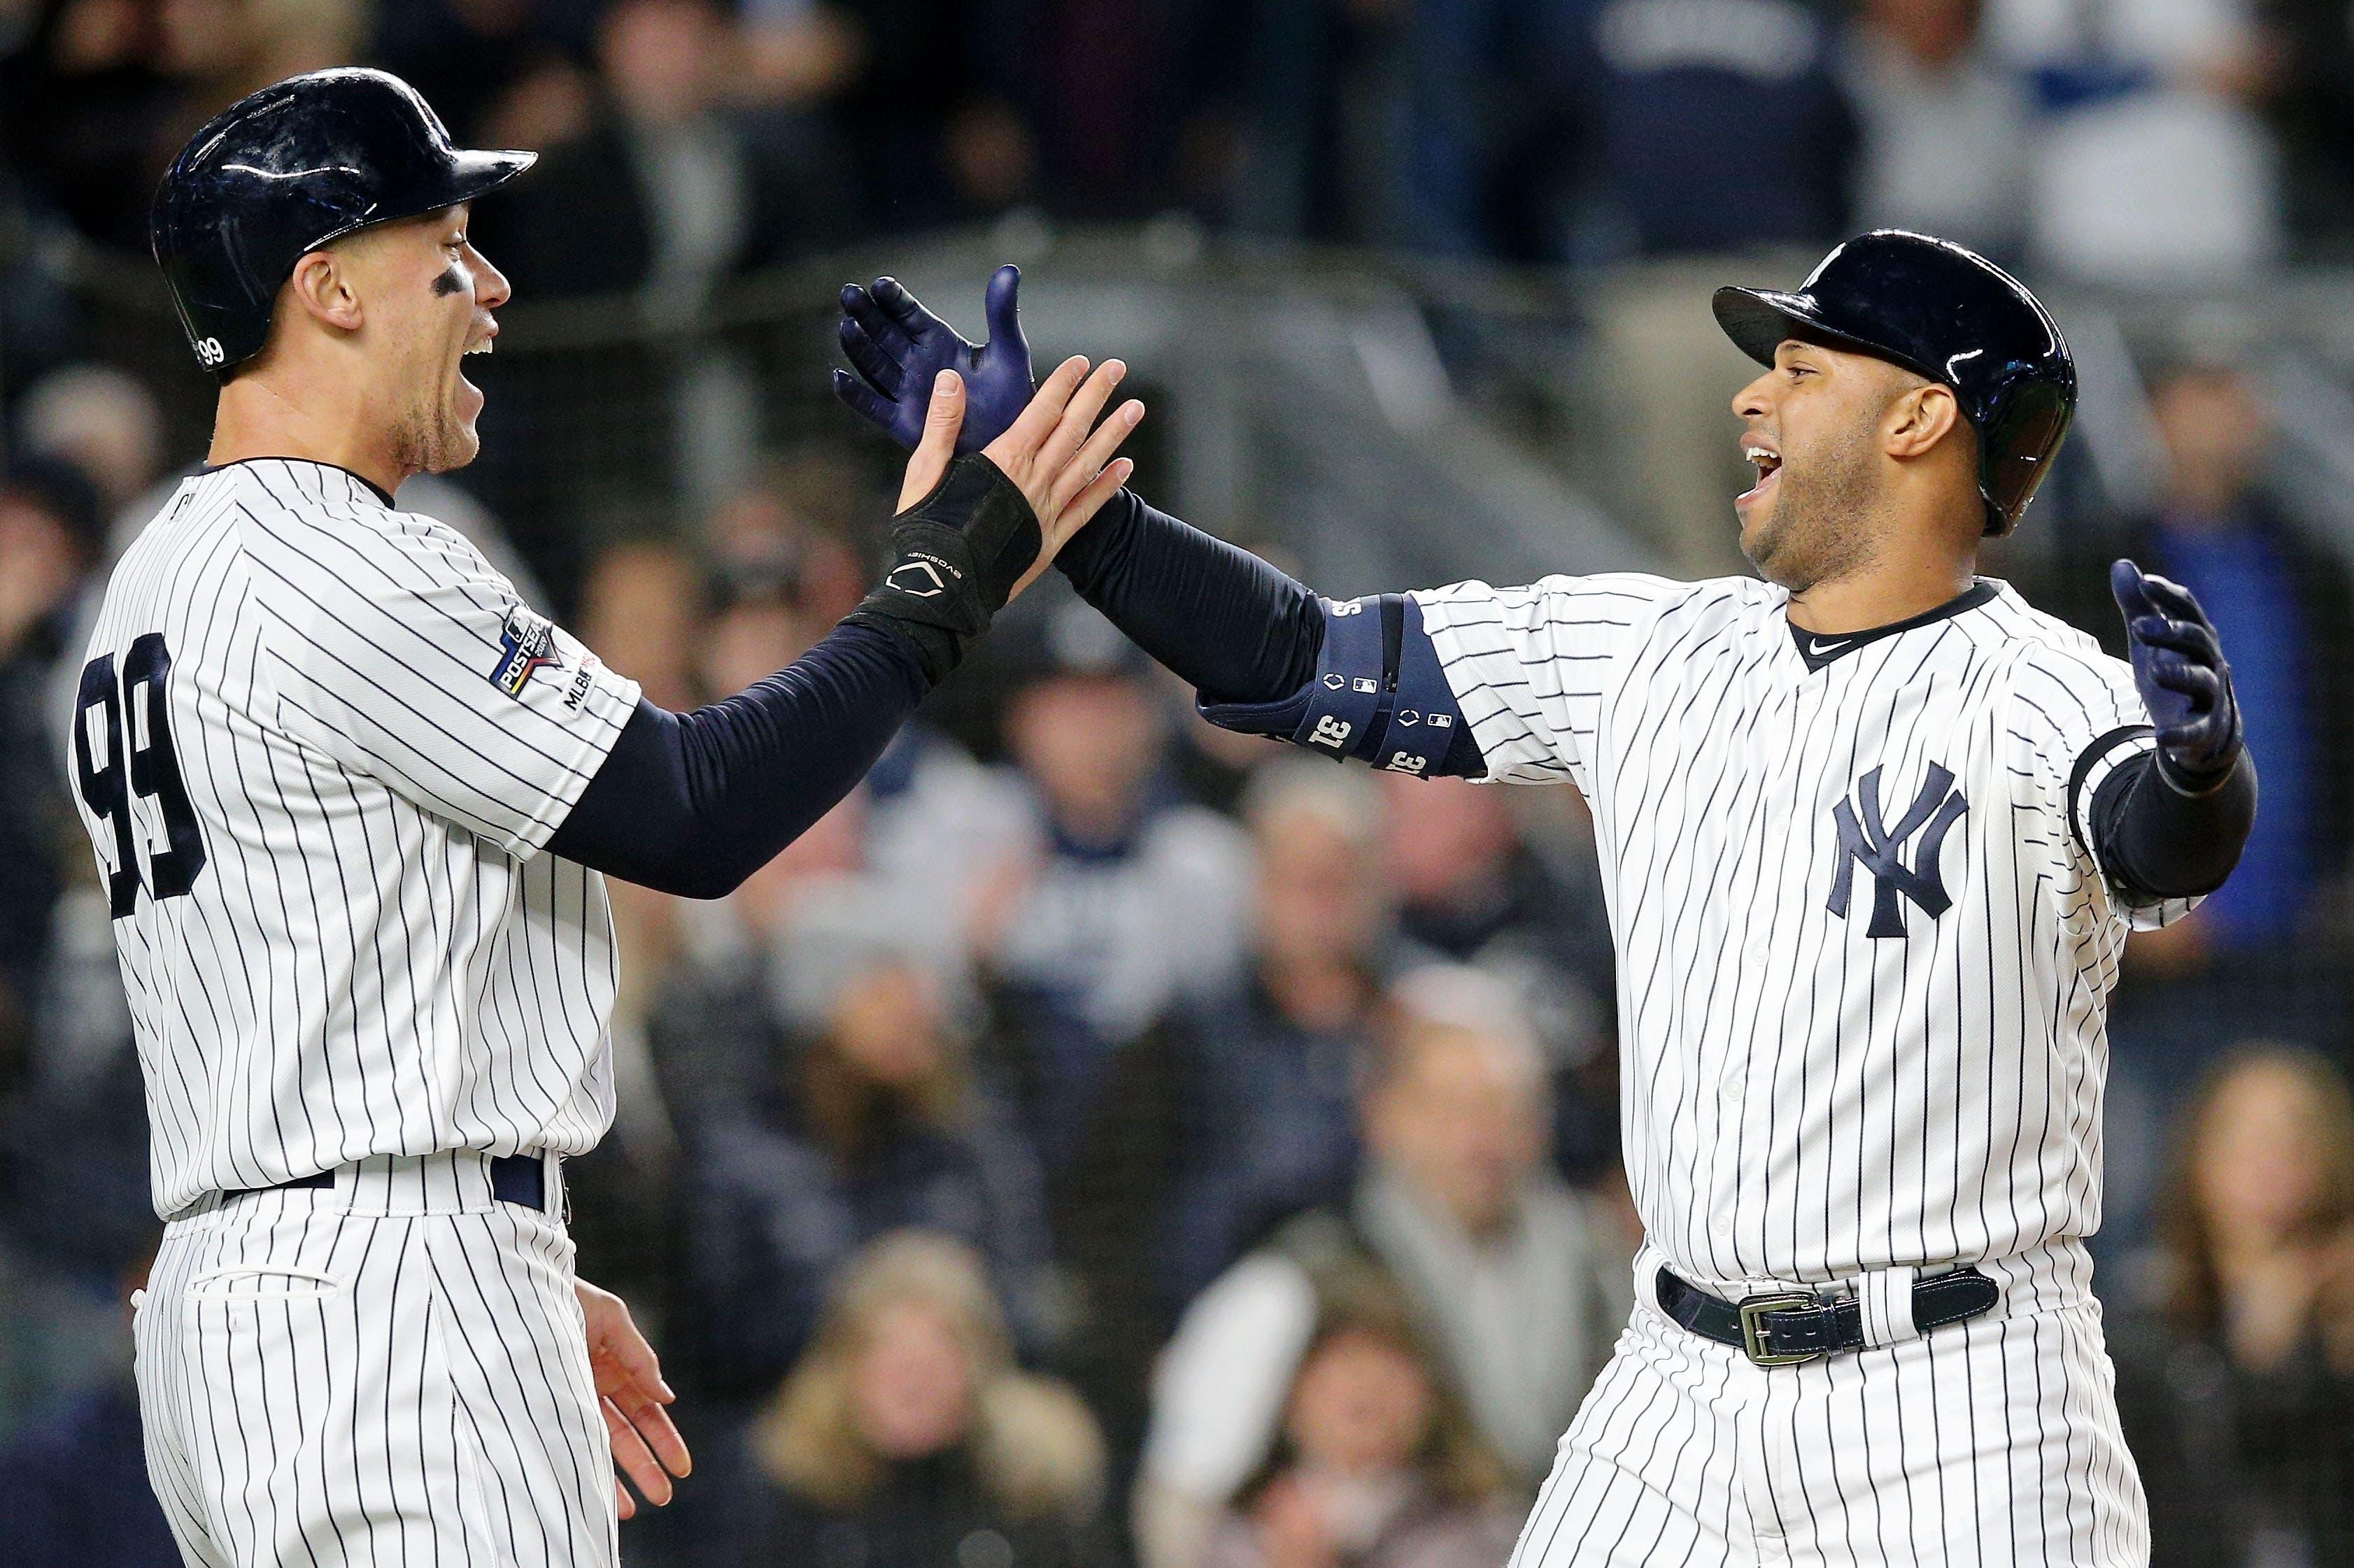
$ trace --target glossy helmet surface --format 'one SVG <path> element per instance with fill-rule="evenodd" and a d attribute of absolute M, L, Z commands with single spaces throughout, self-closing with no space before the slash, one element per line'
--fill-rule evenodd
<path fill-rule="evenodd" d="M 1801 334 L 1882 357 L 1953 388 L 1963 415 L 1978 437 L 1980 493 L 1988 512 L 1987 535 L 1999 537 L 2015 527 L 2062 443 L 2075 411 L 2078 378 L 2066 342 L 2047 310 L 2024 285 L 1986 259 L 1952 242 L 1899 230 L 1877 230 L 1843 242 L 1820 262 L 1796 292 L 1730 287 L 1718 290 L 1712 300 L 1714 316 L 1737 345 L 1759 363 L 1771 366 L 1779 342 Z"/>
<path fill-rule="evenodd" d="M 365 226 L 421 215 L 474 198 L 522 172 L 535 161 L 535 154 L 455 149 L 441 122 L 414 89 L 387 72 L 336 68 L 287 79 L 241 99 L 201 128 L 176 157 L 157 190 L 149 218 L 152 246 L 198 363 L 221 376 L 261 350 L 278 291 L 302 255 Z"/>

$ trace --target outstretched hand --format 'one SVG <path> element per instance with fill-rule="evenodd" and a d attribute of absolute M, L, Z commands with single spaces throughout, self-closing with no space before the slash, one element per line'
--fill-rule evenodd
<path fill-rule="evenodd" d="M 840 295 L 843 314 L 837 330 L 843 350 L 858 375 L 832 371 L 835 394 L 850 408 L 882 429 L 905 450 L 917 450 L 925 431 L 928 397 L 941 371 L 954 371 L 963 384 L 968 405 L 955 450 L 960 455 L 983 449 L 1008 430 L 1034 393 L 1031 357 L 1018 315 L 1019 268 L 1010 264 L 999 268 L 988 285 L 983 308 L 990 335 L 982 345 L 968 342 L 890 276 L 876 279 L 871 286 L 847 285 Z"/>
<path fill-rule="evenodd" d="M 1115 358 L 1092 370 L 1085 357 L 1074 356 L 1056 367 L 1008 427 L 980 451 L 1022 493 L 1034 514 L 1041 536 L 1038 553 L 1010 588 L 1008 601 L 1037 578 L 1065 543 L 1108 501 L 1134 469 L 1131 461 L 1114 454 L 1144 417 L 1144 405 L 1131 398 L 1097 422 L 1127 367 Z M 970 399 L 959 376 L 945 371 L 937 376 L 918 444 L 904 472 L 899 505 L 903 514 L 938 486 L 961 443 L 958 432 L 970 419 Z"/>
<path fill-rule="evenodd" d="M 2200 792 L 2220 783 L 2237 761 L 2242 746 L 2240 717 L 2229 672 L 2215 630 L 2190 591 L 2162 577 L 2144 574 L 2134 562 L 2121 558 L 2111 567 L 2112 590 L 2125 618 L 2137 686 L 2152 718 L 2161 770 L 2169 780 L 2189 792 Z"/>
<path fill-rule="evenodd" d="M 582 1309 L 591 1372 L 617 1468 L 649 1503 L 661 1507 L 673 1496 L 673 1478 L 687 1476 L 692 1467 L 689 1452 L 665 1408 L 676 1396 L 662 1377 L 656 1355 L 635 1325 L 627 1306 L 619 1297 L 580 1280 L 575 1286 Z M 619 1517 L 627 1520 L 636 1515 L 637 1501 L 617 1476 L 615 1482 Z"/>

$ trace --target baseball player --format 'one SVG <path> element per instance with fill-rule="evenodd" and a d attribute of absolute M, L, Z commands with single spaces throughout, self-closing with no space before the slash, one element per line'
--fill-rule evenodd
<path fill-rule="evenodd" d="M 1080 591 L 1198 689 L 1212 722 L 1407 773 L 1577 785 L 1591 804 L 1620 970 L 1624 1148 L 1645 1229 L 1633 1319 L 1566 1436 L 1517 1549 L 1518 1564 L 2138 1564 L 2148 1559 L 2146 1506 L 2117 1424 L 2084 1239 L 2098 1225 L 2105 1003 L 2128 931 L 2165 923 L 2227 877 L 2253 821 L 2256 787 L 2217 637 L 2187 591 L 2117 562 L 2113 584 L 2132 637 L 2130 666 L 1974 569 L 1980 541 L 2015 526 L 2066 433 L 2077 389 L 2066 344 L 2045 310 L 2016 280 L 1956 245 L 1878 231 L 1834 249 L 1797 292 L 1719 290 L 1715 317 L 1764 371 L 1733 400 L 1758 482 L 1734 503 L 1744 550 L 1763 577 L 1682 583 L 1628 573 L 1333 601 L 1124 494 L 1060 561 Z M 888 280 L 846 293 L 844 399 L 907 440 L 922 415 L 907 393 L 939 365 L 975 371 L 965 440 L 980 439 L 1028 388 L 1011 354 L 983 357 Z M 1013 281 L 1000 277 L 991 320 L 1005 334 Z"/>
<path fill-rule="evenodd" d="M 135 1324 L 149 1475 L 188 1563 L 610 1564 L 631 1499 L 614 1467 L 656 1503 L 689 1467 L 655 1359 L 619 1300 L 574 1278 L 560 1160 L 594 1146 L 614 1110 L 608 1030 L 616 977 L 606 873 L 692 896 L 726 893 L 850 789 L 921 697 L 1128 471 L 1111 454 L 1142 412 L 1131 402 L 1097 426 L 1120 366 L 1066 363 L 983 454 L 954 458 L 961 387 L 942 376 L 894 530 L 896 561 L 885 583 L 803 660 L 722 704 L 671 715 L 532 608 L 453 530 L 394 504 L 404 478 L 470 461 L 483 395 L 461 373 L 463 355 L 490 351 L 507 283 L 467 238 L 470 202 L 528 167 L 531 154 L 459 151 L 417 93 L 382 72 L 334 69 L 282 81 L 239 101 L 196 133 L 157 193 L 152 238 L 197 361 L 221 381 L 210 458 L 143 530 L 112 573 L 80 680 L 67 766 L 107 890 L 147 1089 L 154 1202 L 167 1227 Z"/>

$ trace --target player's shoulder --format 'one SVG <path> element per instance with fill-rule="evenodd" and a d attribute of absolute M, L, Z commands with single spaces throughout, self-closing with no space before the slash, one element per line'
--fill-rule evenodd
<path fill-rule="evenodd" d="M 1998 595 L 1987 607 L 1989 620 L 2000 634 L 2013 678 L 2010 685 L 2016 691 L 2040 683 L 2073 688 L 2089 684 L 2105 687 L 2131 679 L 2130 665 L 2105 652 L 2095 638 L 2055 615 L 2032 606 L 2008 583 L 1997 581 Z"/>
<path fill-rule="evenodd" d="M 443 577 L 474 577 L 493 571 L 474 545 L 454 527 L 431 516 L 400 510 L 391 497 L 359 476 L 329 464 L 302 459 L 250 459 L 208 471 L 196 482 L 229 505 L 247 552 L 271 566 L 334 578 L 364 592 L 388 577 L 391 586 L 413 586 Z"/>
<path fill-rule="evenodd" d="M 1619 617 L 1630 622 L 1648 621 L 1667 614 L 1747 613 L 1771 611 L 1787 597 L 1782 590 L 1754 579 L 1736 577 L 1681 580 L 1642 572 L 1607 572 L 1590 574 L 1549 574 L 1522 586 L 1500 588 L 1474 579 L 1416 594 L 1427 609 L 1447 609 L 1480 603 L 1497 603 L 1523 609 L 1580 616 Z"/>

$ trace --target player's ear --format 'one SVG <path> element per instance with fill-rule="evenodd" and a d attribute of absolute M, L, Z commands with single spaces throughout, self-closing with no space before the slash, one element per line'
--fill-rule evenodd
<path fill-rule="evenodd" d="M 1890 455 L 1902 459 L 1916 458 L 1929 451 L 1954 429 L 1959 418 L 1958 404 L 1951 388 L 1940 383 L 1922 381 L 1897 393 L 1882 423 L 1883 440 Z"/>
<path fill-rule="evenodd" d="M 343 332 L 355 332 L 363 324 L 364 313 L 352 267 L 346 258 L 332 248 L 305 253 L 297 262 L 285 288 L 292 306 L 320 323 Z"/>

